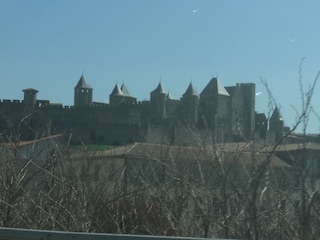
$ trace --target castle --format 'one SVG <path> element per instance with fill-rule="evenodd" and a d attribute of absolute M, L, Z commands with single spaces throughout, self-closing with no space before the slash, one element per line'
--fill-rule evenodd
<path fill-rule="evenodd" d="M 283 136 L 283 119 L 277 107 L 269 121 L 264 114 L 255 112 L 255 83 L 242 83 L 225 88 L 218 78 L 212 78 L 199 95 L 191 82 L 179 101 L 174 99 L 165 91 L 161 82 L 150 94 L 150 101 L 138 101 L 135 97 L 131 96 L 125 84 L 115 86 L 109 97 L 109 103 L 93 102 L 93 90 L 82 75 L 74 89 L 74 106 L 64 106 L 60 104 L 53 104 L 48 100 L 37 100 L 37 90 L 31 88 L 23 90 L 24 94 L 24 100 L 1 100 L 0 105 L 0 132 L 2 141 L 12 141 L 29 140 L 55 134 L 63 133 L 68 141 L 77 144 L 81 143 L 88 144 L 109 144 L 116 145 L 134 142 L 164 143 L 179 145 L 197 145 L 210 142 L 233 142 L 237 141 L 266 140 L 268 133 L 272 133 L 272 140 L 277 141 Z"/>

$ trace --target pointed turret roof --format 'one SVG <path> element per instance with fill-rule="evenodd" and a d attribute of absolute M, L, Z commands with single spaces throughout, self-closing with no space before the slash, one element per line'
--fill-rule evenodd
<path fill-rule="evenodd" d="M 190 83 L 186 91 L 183 95 L 183 96 L 187 96 L 194 95 L 198 96 L 198 94 L 193 85 L 191 84 L 193 83 Z"/>
<path fill-rule="evenodd" d="M 161 82 L 160 82 L 155 90 L 152 91 L 151 94 L 157 93 L 166 94 L 166 93 L 163 87 Z"/>
<path fill-rule="evenodd" d="M 82 74 L 76 86 L 75 85 L 75 89 L 92 89 L 90 85 L 86 83 L 85 79 L 83 75 L 84 74 Z"/>
<path fill-rule="evenodd" d="M 224 87 L 221 82 L 218 78 L 212 78 L 210 81 L 201 93 L 201 95 L 207 95 L 216 94 L 221 95 L 230 96 L 230 95 Z"/>
<path fill-rule="evenodd" d="M 278 120 L 283 121 L 283 118 L 278 107 L 276 106 L 272 114 L 271 119 L 274 120 Z"/>
<path fill-rule="evenodd" d="M 121 90 L 123 94 L 131 96 L 130 95 L 130 94 L 127 88 L 124 83 L 123 83 L 121 87 Z"/>
<path fill-rule="evenodd" d="M 116 84 L 111 94 L 109 95 L 113 95 L 122 96 L 124 95 L 118 84 Z"/>

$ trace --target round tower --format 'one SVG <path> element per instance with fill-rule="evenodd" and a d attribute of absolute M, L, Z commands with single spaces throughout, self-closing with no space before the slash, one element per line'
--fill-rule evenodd
<path fill-rule="evenodd" d="M 24 94 L 24 101 L 25 109 L 27 110 L 31 110 L 35 109 L 36 105 L 37 95 L 38 91 L 34 89 L 30 88 L 23 90 Z"/>
<path fill-rule="evenodd" d="M 135 98 L 131 96 L 127 88 L 124 83 L 123 83 L 121 87 L 121 89 L 117 83 L 112 92 L 109 96 L 109 102 L 110 106 L 119 106 L 123 104 L 134 104 L 137 102 Z"/>
<path fill-rule="evenodd" d="M 166 117 L 166 96 L 167 96 L 161 82 L 160 82 L 155 90 L 150 93 L 150 100 L 151 106 L 152 118 L 161 119 Z"/>
<path fill-rule="evenodd" d="M 269 131 L 274 134 L 274 140 L 275 142 L 279 142 L 283 136 L 284 132 L 283 130 L 284 126 L 284 121 L 279 109 L 276 107 L 272 114 L 272 115 L 269 121 Z"/>
<path fill-rule="evenodd" d="M 74 106 L 78 107 L 85 106 L 89 106 L 92 104 L 92 100 L 93 90 L 90 86 L 91 85 L 87 84 L 84 78 L 83 74 L 82 74 L 79 81 L 78 82 L 74 89 L 75 90 L 74 95 Z"/>
<path fill-rule="evenodd" d="M 188 87 L 181 100 L 183 115 L 182 117 L 186 119 L 182 119 L 189 123 L 193 125 L 197 123 L 198 121 L 198 110 L 199 100 L 199 96 L 192 84 L 191 82 Z"/>

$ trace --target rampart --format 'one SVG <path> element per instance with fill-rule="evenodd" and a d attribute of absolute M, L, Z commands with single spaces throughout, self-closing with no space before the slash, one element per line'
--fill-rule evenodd
<path fill-rule="evenodd" d="M 209 137 L 216 140 L 250 139 L 254 136 L 255 126 L 255 83 L 237 83 L 236 86 L 225 89 L 217 78 L 212 78 L 200 95 L 195 90 L 191 83 L 180 100 L 173 100 L 170 95 L 165 92 L 161 82 L 150 95 L 150 100 L 138 101 L 130 95 L 128 90 L 124 85 L 120 88 L 117 84 L 110 96 L 113 100 L 112 104 L 97 102 L 92 101 L 92 89 L 85 81 L 82 75 L 75 89 L 75 104 L 71 106 L 58 103 L 52 103 L 48 100 L 37 100 L 37 90 L 30 88 L 24 90 L 24 100 L 10 100 L 6 99 L 0 100 L 0 110 L 3 117 L 0 121 L 0 134 L 12 131 L 16 129 L 26 132 L 16 135 L 27 140 L 42 135 L 65 133 L 72 136 L 74 142 L 83 141 L 87 143 L 98 143 L 116 144 L 128 143 L 132 141 L 160 141 L 165 138 L 167 142 L 184 142 L 193 143 L 194 133 L 198 136 L 206 135 L 198 131 L 211 131 L 214 136 Z M 181 129 L 192 129 L 193 133 L 188 133 Z M 210 103 L 202 104 L 206 101 L 215 101 Z M 238 92 L 233 96 L 236 87 Z M 230 135 L 227 139 L 224 135 Z M 260 137 L 266 134 L 259 134 Z M 201 104 L 202 96 L 204 100 Z M 239 93 L 241 88 L 242 94 Z"/>

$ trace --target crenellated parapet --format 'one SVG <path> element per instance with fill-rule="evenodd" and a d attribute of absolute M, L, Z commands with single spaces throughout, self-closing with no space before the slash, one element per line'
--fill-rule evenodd
<path fill-rule="evenodd" d="M 23 103 L 23 101 L 19 100 L 15 100 L 3 99 L 1 100 L 0 98 L 0 104 L 6 104 L 19 105 Z"/>
<path fill-rule="evenodd" d="M 48 100 L 37 99 L 37 90 L 30 88 L 24 90 L 24 100 L 0 100 L 0 110 L 4 113 L 14 116 L 17 123 L 27 115 L 29 123 L 28 127 L 31 132 L 30 126 L 52 133 L 69 133 L 87 141 L 111 143 L 110 139 L 114 138 L 116 142 L 121 143 L 120 139 L 126 139 L 122 135 L 129 134 L 128 139 L 136 140 L 144 138 L 151 126 L 159 125 L 159 129 L 167 128 L 163 133 L 168 134 L 170 142 L 178 143 L 174 138 L 182 140 L 189 134 L 183 133 L 184 137 L 178 136 L 178 124 L 180 129 L 195 129 L 202 131 L 210 131 L 210 139 L 217 141 L 232 141 L 237 140 L 246 141 L 252 139 L 253 135 L 265 136 L 261 126 L 262 122 L 255 124 L 255 117 L 260 115 L 255 114 L 255 83 L 238 83 L 234 86 L 224 87 L 221 81 L 217 78 L 212 78 L 199 95 L 191 82 L 180 99 L 174 99 L 165 89 L 161 82 L 157 86 L 150 94 L 149 100 L 137 101 L 136 97 L 132 96 L 124 83 L 120 87 L 117 83 L 109 96 L 109 103 L 93 101 L 93 89 L 86 81 L 82 74 L 74 90 L 74 105 L 64 105 L 60 103 L 52 103 Z M 280 131 L 279 117 L 277 126 L 272 128 Z M 5 127 L 0 124 L 0 131 L 4 131 Z M 260 134 L 256 134 L 257 129 L 262 129 Z M 136 130 L 143 127 L 142 132 Z"/>

